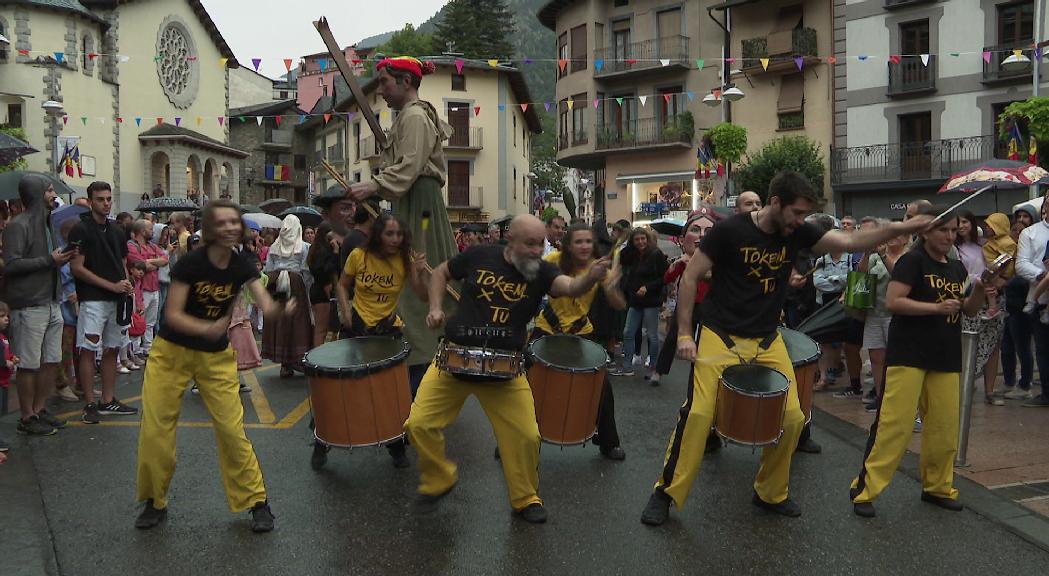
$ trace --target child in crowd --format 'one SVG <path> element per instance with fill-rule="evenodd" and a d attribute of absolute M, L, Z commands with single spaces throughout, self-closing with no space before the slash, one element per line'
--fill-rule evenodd
<path fill-rule="evenodd" d="M 20 362 L 19 358 L 12 353 L 6 334 L 10 319 L 10 310 L 8 305 L 4 302 L 0 301 L 0 349 L 0 356 L 3 360 L 0 363 L 0 388 L 4 389 L 0 393 L 2 394 L 6 405 L 7 389 L 9 386 L 11 377 L 16 367 Z M 3 453 L 8 450 L 8 444 L 0 437 L 0 464 L 7 458 Z"/>
<path fill-rule="evenodd" d="M 1038 304 L 1046 304 L 1047 299 L 1043 297 L 1049 289 L 1049 275 L 1045 275 L 1033 291 L 1024 306 L 1023 311 L 1026 314 L 1033 314 L 1037 308 Z M 1038 318 L 1042 324 L 1049 324 L 1049 306 L 1045 306 Z M 1049 255 L 1049 243 L 1047 243 L 1046 254 Z"/>

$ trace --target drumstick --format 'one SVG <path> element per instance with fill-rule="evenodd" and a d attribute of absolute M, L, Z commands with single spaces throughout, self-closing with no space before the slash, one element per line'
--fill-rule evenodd
<path fill-rule="evenodd" d="M 972 194 L 943 211 L 943 212 L 934 218 L 930 224 L 936 223 L 947 214 L 971 200 L 985 191 L 994 187 L 994 184 L 983 187 Z"/>

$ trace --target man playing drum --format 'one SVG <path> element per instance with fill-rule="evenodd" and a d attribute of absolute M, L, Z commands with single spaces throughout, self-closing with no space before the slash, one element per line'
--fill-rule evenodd
<path fill-rule="evenodd" d="M 682 508 L 701 466 L 704 445 L 714 419 L 719 379 L 727 367 L 744 363 L 754 363 L 773 368 L 794 382 L 793 368 L 782 338 L 777 333 L 777 322 L 784 305 L 790 273 L 798 251 L 809 247 L 816 255 L 832 251 L 861 251 L 882 243 L 895 236 L 921 230 L 932 220 L 927 216 L 873 230 L 846 234 L 836 231 L 823 233 L 803 220 L 815 207 L 820 197 L 803 175 L 785 170 L 770 182 L 767 205 L 755 212 L 738 214 L 718 224 L 705 235 L 681 278 L 679 289 L 683 294 L 695 293 L 697 280 L 713 272 L 712 288 L 703 303 L 703 325 L 698 350 L 690 331 L 693 303 L 688 297 L 679 301 L 677 348 L 679 358 L 695 360 L 693 380 L 665 455 L 664 468 L 640 520 L 647 525 L 661 525 L 667 520 L 671 501 Z M 804 422 L 795 385 L 788 388 L 782 422 L 782 435 L 777 443 L 764 449 L 754 487 L 753 504 L 791 518 L 801 515 L 801 510 L 788 496 L 790 460 Z"/>
<path fill-rule="evenodd" d="M 585 274 L 574 278 L 559 273 L 557 267 L 541 259 L 546 226 L 532 215 L 516 216 L 510 225 L 507 244 L 475 247 L 445 262 L 434 271 L 429 291 L 430 311 L 426 319 L 429 327 L 435 330 L 446 323 L 441 301 L 447 284 L 452 279 L 463 280 L 462 296 L 457 310 L 445 326 L 445 344 L 466 352 L 471 357 L 520 357 L 528 336 L 527 323 L 537 314 L 544 293 L 554 298 L 584 294 L 605 276 L 609 265 L 604 258 L 593 264 Z M 443 350 L 426 372 L 404 427 L 418 453 L 420 474 L 419 503 L 422 508 L 431 508 L 457 484 L 457 465 L 446 459 L 443 430 L 456 418 L 469 394 L 475 395 L 488 416 L 496 436 L 512 509 L 529 523 L 544 523 L 547 515 L 537 491 L 540 438 L 532 393 L 526 378 L 519 370 L 477 374 L 452 373 Z"/>

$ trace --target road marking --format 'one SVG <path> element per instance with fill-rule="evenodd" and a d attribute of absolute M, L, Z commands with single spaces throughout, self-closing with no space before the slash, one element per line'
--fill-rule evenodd
<path fill-rule="evenodd" d="M 275 422 L 276 418 L 273 412 L 262 388 L 254 373 L 250 371 L 243 372 L 243 378 L 246 384 L 251 388 L 249 393 L 250 399 L 261 424 L 271 424 Z"/>

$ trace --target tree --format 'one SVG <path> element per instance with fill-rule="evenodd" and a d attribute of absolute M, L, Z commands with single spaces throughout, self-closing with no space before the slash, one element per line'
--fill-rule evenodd
<path fill-rule="evenodd" d="M 6 165 L 0 164 L 0 173 L 17 170 L 25 170 L 28 165 L 24 158 L 20 158 Z M 18 128 L 0 127 L 0 133 L 6 134 L 24 141 L 26 140 L 26 135 L 24 129 Z"/>
<path fill-rule="evenodd" d="M 736 173 L 735 177 L 741 191 L 751 190 L 757 192 L 764 200 L 767 195 L 769 184 L 776 174 L 783 170 L 794 170 L 805 176 L 819 195 L 823 196 L 823 185 L 825 170 L 822 151 L 819 145 L 805 136 L 791 136 L 774 139 L 766 143 L 759 152 L 753 155 L 748 153 L 744 164 Z"/>
<path fill-rule="evenodd" d="M 376 48 L 377 52 L 390 56 L 409 56 L 418 57 L 438 54 L 442 51 L 436 44 L 432 35 L 418 32 L 411 23 L 407 23 L 402 30 L 395 32 L 389 40 Z"/>
<path fill-rule="evenodd" d="M 513 41 L 516 29 L 513 15 L 503 0 L 452 0 L 445 8 L 441 21 L 436 24 L 435 40 L 442 50 L 448 50 L 461 53 L 467 58 L 482 59 L 511 59 L 514 54 Z"/>

